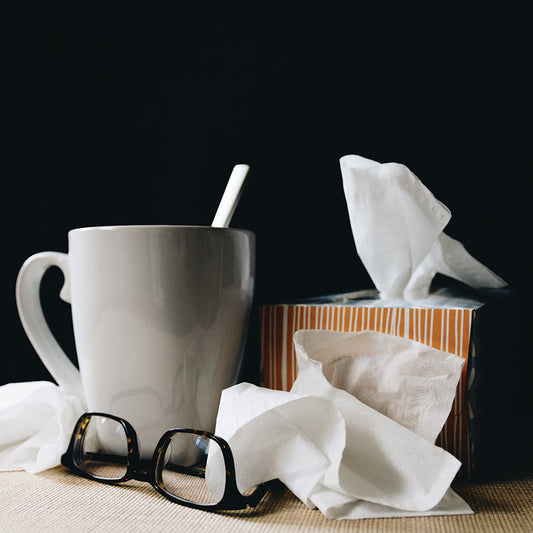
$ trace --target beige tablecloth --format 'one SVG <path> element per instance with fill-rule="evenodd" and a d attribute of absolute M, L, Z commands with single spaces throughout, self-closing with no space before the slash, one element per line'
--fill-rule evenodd
<path fill-rule="evenodd" d="M 219 533 L 244 531 L 249 532 L 343 532 L 347 531 L 370 532 L 484 532 L 533 532 L 533 477 L 490 483 L 458 483 L 453 487 L 473 508 L 475 515 L 338 521 L 328 520 L 319 511 L 309 509 L 280 484 L 273 487 L 257 509 L 237 512 L 209 513 L 190 509 L 170 502 L 156 492 L 150 485 L 134 481 L 118 486 L 106 485 L 75 476 L 62 466 L 34 475 L 23 472 L 0 472 L 0 532 L 80 532 L 99 531 L 126 532 L 211 531 Z"/>

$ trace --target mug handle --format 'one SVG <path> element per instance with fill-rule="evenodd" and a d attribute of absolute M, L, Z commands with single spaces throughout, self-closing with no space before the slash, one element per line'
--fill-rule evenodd
<path fill-rule="evenodd" d="M 16 284 L 16 299 L 19 316 L 24 329 L 31 343 L 47 369 L 65 393 L 75 395 L 83 398 L 83 389 L 79 371 L 69 359 L 54 337 L 47 324 L 41 306 L 39 291 L 42 277 L 47 270 L 53 266 L 59 267 L 63 273 L 65 280 L 59 297 L 70 304 L 70 284 L 69 259 L 67 254 L 56 252 L 42 252 L 34 255 L 26 260 L 19 272 Z"/>

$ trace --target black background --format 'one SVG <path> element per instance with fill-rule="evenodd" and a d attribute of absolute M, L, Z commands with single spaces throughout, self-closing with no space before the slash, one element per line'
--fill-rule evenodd
<path fill-rule="evenodd" d="M 246 8 L 178 7 L 174 10 L 114 3 L 104 7 L 91 3 L 65 5 L 43 3 L 19 6 L 4 13 L 3 124 L 5 130 L 1 221 L 3 233 L 1 285 L 3 348 L 0 383 L 50 378 L 21 329 L 13 291 L 17 273 L 25 258 L 41 250 L 67 251 L 67 231 L 80 226 L 123 224 L 210 224 L 234 163 L 249 163 L 252 171 L 231 225 L 253 230 L 257 237 L 256 304 L 366 288 L 373 286 L 356 253 L 350 230 L 338 159 L 352 152 L 381 162 L 394 161 L 406 164 L 454 214 L 446 233 L 464 243 L 469 251 L 527 297 L 531 287 L 530 160 L 530 41 L 525 30 L 526 14 L 512 8 L 457 9 L 442 3 L 427 10 L 351 3 L 352 10 L 324 6 L 291 11 L 268 4 Z M 52 329 L 70 354 L 74 353 L 68 306 L 57 298 L 61 275 L 52 269 L 43 281 L 43 300 Z M 244 376 L 254 380 L 260 360 L 254 327 Z M 530 347 L 523 348 L 524 371 L 530 372 Z"/>

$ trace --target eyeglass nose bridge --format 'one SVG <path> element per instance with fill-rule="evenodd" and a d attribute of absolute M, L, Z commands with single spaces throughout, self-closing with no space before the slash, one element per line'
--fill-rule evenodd
<path fill-rule="evenodd" d="M 139 471 L 135 470 L 137 471 L 132 472 L 131 478 L 142 482 L 150 482 L 153 478 L 153 474 L 152 476 L 151 472 L 146 471 Z"/>
<path fill-rule="evenodd" d="M 130 468 L 128 475 L 129 480 L 130 479 L 153 484 L 155 480 L 154 468 L 149 465 L 145 466 L 138 464 Z"/>

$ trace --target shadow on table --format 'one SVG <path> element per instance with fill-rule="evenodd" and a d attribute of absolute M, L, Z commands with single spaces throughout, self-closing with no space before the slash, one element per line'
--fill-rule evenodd
<path fill-rule="evenodd" d="M 222 515 L 237 517 L 249 517 L 262 516 L 274 512 L 282 507 L 286 507 L 287 500 L 291 499 L 303 506 L 304 504 L 299 501 L 279 480 L 268 482 L 268 489 L 260 502 L 253 508 L 250 507 L 242 510 L 224 510 L 210 512 Z M 164 497 L 155 490 L 149 483 L 145 483 L 134 480 L 130 480 L 125 482 L 115 484 L 99 483 L 103 486 L 132 493 L 146 495 L 146 497 L 159 499 Z M 81 484 L 88 483 L 93 484 L 99 482 L 85 478 L 75 474 L 65 467 L 61 466 L 62 472 L 62 482 L 72 485 L 73 489 Z M 171 502 L 167 500 L 170 505 L 175 505 L 180 508 L 180 504 Z"/>

